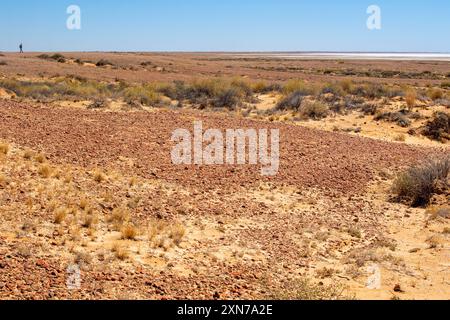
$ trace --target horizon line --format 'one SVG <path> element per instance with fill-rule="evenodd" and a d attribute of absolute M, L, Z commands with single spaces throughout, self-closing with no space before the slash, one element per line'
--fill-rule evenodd
<path fill-rule="evenodd" d="M 305 54 L 319 54 L 323 53 L 340 54 L 450 54 L 450 51 L 326 51 L 322 50 L 314 51 L 291 51 L 279 50 L 281 51 L 274 50 L 246 51 L 224 50 L 218 50 L 206 51 L 202 50 L 198 51 L 178 50 L 40 50 L 36 51 L 32 50 L 25 53 L 65 52 L 72 53 L 144 53 L 251 53 L 273 53 L 290 54 L 294 53 Z M 3 53 L 16 53 L 18 50 L 0 50 Z"/>

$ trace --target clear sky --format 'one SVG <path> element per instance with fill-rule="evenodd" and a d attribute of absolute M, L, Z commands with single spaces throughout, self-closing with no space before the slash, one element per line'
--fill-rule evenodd
<path fill-rule="evenodd" d="M 26 51 L 359 51 L 450 52 L 450 0 L 246 0 L 70 0 L 0 0 L 0 51 L 15 51 L 21 41 Z M 366 12 L 368 6 L 374 4 L 381 8 L 382 30 L 369 30 L 365 24 L 369 16 Z M 81 30 L 67 30 L 67 7 L 74 4 L 81 8 Z"/>

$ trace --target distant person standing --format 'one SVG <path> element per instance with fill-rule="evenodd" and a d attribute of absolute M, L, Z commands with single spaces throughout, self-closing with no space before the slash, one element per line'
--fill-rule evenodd
<path fill-rule="evenodd" d="M 23 46 L 22 42 L 19 46 L 20 52 L 21 53 L 23 53 Z"/>

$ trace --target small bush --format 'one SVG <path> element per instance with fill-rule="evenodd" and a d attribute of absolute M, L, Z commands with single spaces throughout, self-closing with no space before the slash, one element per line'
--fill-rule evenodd
<path fill-rule="evenodd" d="M 448 188 L 448 183 L 447 179 L 450 171 L 450 158 L 443 158 L 445 159 L 430 160 L 421 165 L 411 167 L 403 173 L 399 174 L 393 184 L 392 191 L 398 201 L 406 202 L 415 207 L 428 205 L 432 196 L 442 187 L 438 185 L 441 184 Z"/>
<path fill-rule="evenodd" d="M 448 89 L 450 89 L 450 82 L 442 82 L 441 84 L 441 88 Z"/>
<path fill-rule="evenodd" d="M 0 87 L 4 88 L 15 93 L 18 97 L 25 97 L 37 99 L 52 98 L 82 98 L 89 99 L 98 98 L 104 96 L 109 96 L 113 97 L 119 88 L 99 82 L 86 80 L 80 78 L 66 77 L 68 78 L 58 79 L 54 81 L 35 82 L 29 81 L 22 81 L 11 79 L 0 79 Z"/>
<path fill-rule="evenodd" d="M 283 88 L 283 92 L 287 95 L 291 94 L 295 92 L 299 92 L 305 96 L 310 95 L 314 95 L 317 93 L 317 89 L 314 85 L 308 84 L 302 80 L 297 79 L 293 79 L 291 80 L 290 80 L 285 84 Z"/>
<path fill-rule="evenodd" d="M 97 67 L 108 66 L 114 66 L 112 65 L 114 64 L 109 61 L 104 59 L 100 59 L 102 60 L 99 60 L 96 64 Z"/>
<path fill-rule="evenodd" d="M 52 60 L 61 63 L 65 63 L 66 61 L 66 59 L 62 54 L 56 53 L 52 55 L 51 56 L 47 54 L 42 54 L 38 56 L 38 58 L 46 60 Z"/>
<path fill-rule="evenodd" d="M 259 81 L 257 82 L 252 84 L 252 90 L 256 93 L 265 93 L 270 92 L 270 89 L 268 85 L 265 81 Z"/>
<path fill-rule="evenodd" d="M 436 112 L 433 117 L 433 119 L 427 122 L 423 131 L 422 130 L 422 134 L 430 138 L 441 142 L 445 142 L 446 140 L 450 140 L 450 114 L 442 112 Z"/>
<path fill-rule="evenodd" d="M 329 110 L 328 106 L 324 105 L 323 103 L 317 102 L 305 102 L 307 103 L 302 103 L 300 110 L 300 116 L 303 118 L 318 120 L 325 118 L 328 114 Z"/>
<path fill-rule="evenodd" d="M 236 91 L 238 96 L 242 98 L 250 98 L 253 94 L 253 90 L 251 85 L 246 79 L 240 78 L 234 78 L 235 79 L 232 79 L 230 85 L 229 83 L 230 88 L 229 88 L 224 91 L 228 91 L 232 89 Z"/>
<path fill-rule="evenodd" d="M 366 93 L 367 97 L 374 99 L 375 98 L 381 98 L 387 96 L 387 91 L 385 86 L 378 84 L 369 84 L 366 89 Z"/>
<path fill-rule="evenodd" d="M 338 85 L 333 83 L 329 83 L 324 85 L 321 90 L 321 94 L 331 94 L 335 96 L 336 97 L 342 96 L 345 93 L 342 88 Z"/>
<path fill-rule="evenodd" d="M 345 79 L 340 82 L 340 85 L 343 91 L 347 93 L 351 93 L 353 90 L 353 82 L 351 80 Z"/>
<path fill-rule="evenodd" d="M 161 102 L 161 95 L 157 92 L 155 90 L 152 86 L 148 85 L 140 85 L 142 86 L 137 86 L 126 88 L 124 91 L 125 102 L 129 103 L 138 101 L 137 102 L 143 105 L 150 106 L 154 106 Z"/>
<path fill-rule="evenodd" d="M 217 98 L 215 98 L 213 102 L 213 106 L 217 108 L 227 108 L 231 110 L 235 109 L 235 108 L 239 103 L 240 102 L 239 95 L 238 91 L 234 88 L 231 88 L 218 95 Z"/>
<path fill-rule="evenodd" d="M 276 106 L 275 109 L 284 111 L 289 110 L 293 110 L 298 111 L 302 103 L 303 99 L 305 95 L 304 92 L 300 91 L 295 91 L 282 99 Z"/>
<path fill-rule="evenodd" d="M 8 64 L 7 63 L 6 61 L 0 61 L 0 66 L 4 66 Z"/>
<path fill-rule="evenodd" d="M 361 111 L 366 115 L 373 115 L 377 114 L 378 109 L 378 105 L 371 103 L 365 103 L 360 106 Z"/>
<path fill-rule="evenodd" d="M 438 88 L 431 88 L 427 93 L 428 97 L 434 101 L 437 100 L 442 99 L 444 95 L 442 90 Z"/>
<path fill-rule="evenodd" d="M 384 120 L 385 121 L 397 123 L 399 126 L 404 127 L 408 127 L 411 125 L 411 121 L 406 116 L 405 112 L 386 112 L 384 113 L 380 113 L 375 116 L 374 119 L 376 121 Z"/>

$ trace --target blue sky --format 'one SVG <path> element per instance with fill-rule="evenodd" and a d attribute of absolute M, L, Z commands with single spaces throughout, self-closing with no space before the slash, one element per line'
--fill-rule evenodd
<path fill-rule="evenodd" d="M 105 0 L 20 0 L 1 0 L 0 5 L 0 51 L 16 51 L 19 43 L 23 42 L 25 51 L 387 51 L 420 52 L 450 52 L 450 1 L 446 0 L 302 0 L 132 0 L 125 1 Z M 71 31 L 66 28 L 67 6 L 75 4 L 81 8 L 82 30 Z M 375 4 L 381 8 L 382 20 L 382 29 L 369 31 L 366 26 L 367 6 Z"/>

